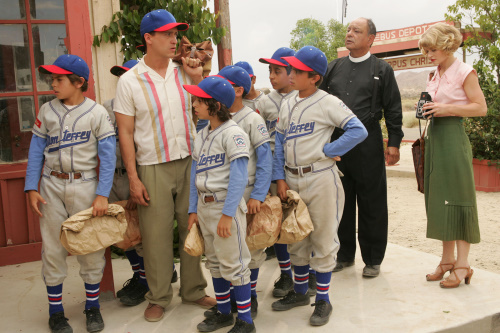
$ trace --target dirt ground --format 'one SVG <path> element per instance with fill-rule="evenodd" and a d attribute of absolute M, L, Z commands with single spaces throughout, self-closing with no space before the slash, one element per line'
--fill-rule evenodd
<path fill-rule="evenodd" d="M 389 242 L 417 250 L 441 256 L 441 242 L 436 240 L 426 238 L 426 217 L 424 205 L 424 195 L 417 191 L 417 186 L 415 178 L 388 177 L 389 234 Z M 500 193 L 477 192 L 478 211 L 481 237 L 481 243 L 471 245 L 469 258 L 471 266 L 497 273 L 500 273 Z M 429 267 L 430 273 L 435 267 Z"/>

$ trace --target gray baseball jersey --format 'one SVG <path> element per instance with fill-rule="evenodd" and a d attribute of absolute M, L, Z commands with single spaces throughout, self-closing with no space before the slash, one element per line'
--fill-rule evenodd
<path fill-rule="evenodd" d="M 286 165 L 292 167 L 303 166 L 307 166 L 320 161 L 329 159 L 323 152 L 324 145 L 330 142 L 331 136 L 335 127 L 343 128 L 346 123 L 355 116 L 352 112 L 340 99 L 321 90 L 317 90 L 313 95 L 303 99 L 298 98 L 298 91 L 296 91 L 284 102 L 280 111 L 278 123 L 276 127 L 276 131 L 284 135 L 284 152 Z"/>
<path fill-rule="evenodd" d="M 270 138 L 270 142 L 272 151 L 274 152 L 275 142 L 275 131 L 280 109 L 283 102 L 292 95 L 293 91 L 286 94 L 282 94 L 274 90 L 272 92 L 258 100 L 256 104 L 256 110 L 262 117 L 265 121 L 266 125 Z"/>
<path fill-rule="evenodd" d="M 243 98 L 243 105 L 244 105 L 250 108 L 255 111 L 256 109 L 256 103 L 265 96 L 264 92 L 258 90 L 260 94 L 254 99 L 249 99 Z"/>
<path fill-rule="evenodd" d="M 65 172 L 74 172 L 91 170 L 97 167 L 97 162 L 98 150 L 97 141 L 116 134 L 112 123 L 105 108 L 91 99 L 85 98 L 82 103 L 70 109 L 69 109 L 56 98 L 51 101 L 46 103 L 41 107 L 36 121 L 33 127 L 33 134 L 38 136 L 47 140 L 47 145 L 44 151 L 45 159 L 45 165 L 54 170 Z"/>
<path fill-rule="evenodd" d="M 232 120 L 238 124 L 245 132 L 249 138 L 249 150 L 248 173 L 249 180 L 247 185 L 253 185 L 255 182 L 257 157 L 255 150 L 264 143 L 271 141 L 264 121 L 262 117 L 250 108 L 245 106 L 237 112 L 232 114 Z"/>
<path fill-rule="evenodd" d="M 247 135 L 233 120 L 229 120 L 212 131 L 209 131 L 209 125 L 199 132 L 195 140 L 192 157 L 197 163 L 196 176 L 195 180 L 197 189 L 202 192 L 216 192 L 228 190 L 230 167 L 230 162 L 239 157 L 249 157 L 249 140 Z"/>

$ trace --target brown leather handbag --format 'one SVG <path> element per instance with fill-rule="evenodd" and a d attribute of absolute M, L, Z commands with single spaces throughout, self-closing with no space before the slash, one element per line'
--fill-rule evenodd
<path fill-rule="evenodd" d="M 214 52 L 212 46 L 212 41 L 205 41 L 198 43 L 192 44 L 185 35 L 183 36 L 178 47 L 176 55 L 172 59 L 172 60 L 182 64 L 181 57 L 188 58 L 195 58 L 200 59 L 201 63 L 203 67 L 203 77 L 208 76 L 211 70 L 211 65 L 212 57 Z"/>
<path fill-rule="evenodd" d="M 419 122 L 419 127 L 421 135 L 412 145 L 412 152 L 414 165 L 418 188 L 418 192 L 424 193 L 424 166 L 425 146 L 425 142 L 424 137 L 426 129 L 426 125 L 422 134 L 420 124 L 420 120 Z M 426 124 L 427 126 L 427 121 Z"/>

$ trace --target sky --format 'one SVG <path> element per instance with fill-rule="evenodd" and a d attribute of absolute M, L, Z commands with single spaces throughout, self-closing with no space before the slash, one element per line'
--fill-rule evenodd
<path fill-rule="evenodd" d="M 266 57 L 271 57 L 275 50 L 283 46 L 290 46 L 291 32 L 295 27 L 298 20 L 306 18 L 314 18 L 325 23 L 332 18 L 341 21 L 341 0 L 254 0 L 250 1 L 238 0 L 229 0 L 233 63 L 244 60 L 251 64 L 257 77 L 256 87 L 270 87 L 268 76 L 268 66 L 259 62 L 259 58 Z M 344 20 L 345 24 L 359 17 L 371 18 L 379 31 L 396 29 L 444 20 L 444 16 L 449 5 L 454 4 L 456 0 L 420 0 L 416 1 L 400 0 L 347 0 L 347 14 Z M 217 57 L 215 53 L 212 68 L 213 73 L 218 70 Z M 208 5 L 213 11 L 213 0 L 209 0 Z"/>

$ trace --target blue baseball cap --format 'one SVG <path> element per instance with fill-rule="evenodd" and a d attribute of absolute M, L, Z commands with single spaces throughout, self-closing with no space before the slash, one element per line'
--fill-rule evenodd
<path fill-rule="evenodd" d="M 248 62 L 244 61 L 240 61 L 233 65 L 240 67 L 244 69 L 248 72 L 249 76 L 252 77 L 254 76 L 253 68 L 252 67 Z"/>
<path fill-rule="evenodd" d="M 134 67 L 139 61 L 133 59 L 124 63 L 123 66 L 119 66 L 117 65 L 112 67 L 110 70 L 111 73 L 116 76 L 120 76 L 125 72 Z"/>
<path fill-rule="evenodd" d="M 244 91 L 244 94 L 249 94 L 251 87 L 251 80 L 248 72 L 244 69 L 238 66 L 226 66 L 219 72 L 217 76 L 223 77 L 231 83 L 240 87 L 243 87 Z"/>
<path fill-rule="evenodd" d="M 223 78 L 215 76 L 209 76 L 201 81 L 198 85 L 183 85 L 184 89 L 189 93 L 195 96 L 203 98 L 212 98 L 230 108 L 234 102 L 235 98 L 235 92 L 230 82 Z"/>
<path fill-rule="evenodd" d="M 142 37 L 145 34 L 154 31 L 166 31 L 171 29 L 176 28 L 180 31 L 187 30 L 189 27 L 189 25 L 185 23 L 177 23 L 174 17 L 171 13 L 164 9 L 160 9 L 158 10 L 154 10 L 146 14 L 142 19 L 140 27 L 140 33 Z"/>
<path fill-rule="evenodd" d="M 286 67 L 290 64 L 281 58 L 284 57 L 294 56 L 296 52 L 292 49 L 287 47 L 282 47 L 275 51 L 271 58 L 261 58 L 260 57 L 259 62 L 267 64 L 272 64 Z"/>
<path fill-rule="evenodd" d="M 66 54 L 58 57 L 52 65 L 43 65 L 39 66 L 39 72 L 46 74 L 75 74 L 84 78 L 87 82 L 89 78 L 89 67 L 83 59 L 76 55 Z"/>
<path fill-rule="evenodd" d="M 303 46 L 300 50 L 296 52 L 295 56 L 289 56 L 281 58 L 286 61 L 293 67 L 299 70 L 306 71 L 315 71 L 323 76 L 326 74 L 328 63 L 326 56 L 322 51 L 317 48 L 313 46 Z"/>

